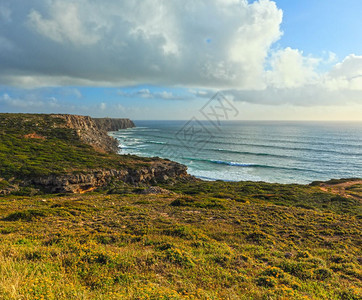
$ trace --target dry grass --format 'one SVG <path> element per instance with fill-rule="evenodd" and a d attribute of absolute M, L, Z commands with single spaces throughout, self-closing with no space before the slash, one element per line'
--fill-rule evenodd
<path fill-rule="evenodd" d="M 205 194 L 201 196 L 187 196 L 179 194 L 163 195 L 141 195 L 133 194 L 115 195 L 87 194 L 63 196 L 11 197 L 1 198 L 0 213 L 3 219 L 0 223 L 0 293 L 2 299 L 359 299 L 361 290 L 361 223 L 355 216 L 302 208 L 277 205 L 263 200 L 250 198 L 244 202 L 227 199 L 215 199 Z M 188 200 L 182 206 L 171 204 L 180 199 Z"/>

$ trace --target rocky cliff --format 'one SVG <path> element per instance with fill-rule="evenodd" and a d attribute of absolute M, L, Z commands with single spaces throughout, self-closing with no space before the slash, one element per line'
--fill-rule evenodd
<path fill-rule="evenodd" d="M 107 131 L 116 131 L 120 129 L 124 129 L 131 128 L 135 127 L 135 124 L 130 119 L 108 118 L 93 118 L 93 120 L 97 125 L 100 130 Z"/>
<path fill-rule="evenodd" d="M 95 119 L 85 116 L 62 114 L 0 114 L 0 195 L 25 192 L 29 190 L 36 191 L 82 193 L 102 187 L 115 189 L 126 184 L 137 186 L 145 186 L 162 182 L 173 182 L 179 180 L 194 180 L 194 178 L 188 175 L 186 166 L 171 161 L 158 158 L 145 158 L 128 155 L 118 155 L 118 144 L 116 140 L 108 135 L 106 131 L 113 131 L 134 126 L 133 122 L 127 119 Z M 90 148 L 86 145 L 91 145 L 94 149 Z"/>
<path fill-rule="evenodd" d="M 187 167 L 178 163 L 169 161 L 156 161 L 147 166 L 135 169 L 131 167 L 118 170 L 114 169 L 109 170 L 105 169 L 94 170 L 79 174 L 75 174 L 53 175 L 35 178 L 32 178 L 27 184 L 38 186 L 47 191 L 53 193 L 82 193 L 91 191 L 101 187 L 105 187 L 112 181 L 121 181 L 135 186 L 142 185 L 146 185 L 160 183 L 184 178 L 187 179 L 192 179 L 187 173 Z"/>
<path fill-rule="evenodd" d="M 107 152 L 114 153 L 118 153 L 118 142 L 107 134 L 108 131 L 116 131 L 120 129 L 124 129 L 132 127 L 135 127 L 134 123 L 128 119 L 95 118 L 92 118 L 88 116 L 84 116 L 64 114 L 51 115 L 56 118 L 60 118 L 65 120 L 65 126 L 69 128 L 75 129 L 76 133 L 83 142 L 92 146 L 97 150 Z"/>

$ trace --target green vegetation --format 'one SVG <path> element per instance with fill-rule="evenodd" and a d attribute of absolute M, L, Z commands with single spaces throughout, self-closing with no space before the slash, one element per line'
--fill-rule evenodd
<path fill-rule="evenodd" d="M 362 211 L 361 200 L 362 196 L 360 183 L 353 185 L 347 188 L 351 196 L 354 191 L 354 195 L 359 197 L 345 197 L 331 193 L 324 192 L 317 186 L 311 186 L 292 184 L 281 184 L 258 182 L 245 182 L 235 183 L 216 181 L 218 182 L 203 182 L 180 182 L 170 186 L 165 185 L 163 186 L 175 192 L 185 194 L 190 196 L 190 198 L 184 197 L 178 200 L 174 205 L 184 206 L 203 205 L 199 203 L 194 205 L 192 195 L 202 199 L 212 197 L 214 203 L 219 203 L 223 199 L 228 199 L 243 203 L 250 201 L 259 202 L 267 201 L 274 204 L 288 207 L 290 206 L 313 210 L 317 209 L 326 212 L 346 213 L 356 215 L 357 218 L 362 219 Z"/>
<path fill-rule="evenodd" d="M 362 286 L 361 258 L 361 223 L 354 213 L 342 212 L 334 202 L 318 201 L 316 187 L 274 185 L 280 195 L 288 195 L 278 201 L 272 197 L 261 197 L 265 193 L 269 194 L 272 187 L 261 183 L 223 183 L 200 182 L 189 185 L 178 185 L 171 187 L 178 192 L 167 195 L 111 194 L 99 193 L 61 196 L 51 195 L 30 197 L 10 196 L 0 198 L 0 294 L 2 299 L 360 299 Z M 308 209 L 299 206 L 299 199 L 295 193 L 302 197 L 310 196 Z M 222 185 L 227 185 L 228 194 L 222 190 Z M 129 191 L 131 187 L 123 187 Z"/>
<path fill-rule="evenodd" d="M 129 155 L 127 156 L 97 152 L 90 146 L 83 143 L 76 134 L 75 130 L 65 127 L 64 120 L 60 118 L 54 118 L 49 115 L 7 114 L 0 114 L 0 171 L 1 177 L 8 179 L 12 177 L 23 178 L 31 176 L 39 176 L 53 174 L 60 174 L 68 172 L 82 172 L 91 169 L 118 169 L 131 166 L 134 168 L 145 165 L 152 160 Z"/>
<path fill-rule="evenodd" d="M 180 181 L 160 185 L 164 190 L 159 194 L 141 194 L 148 190 L 146 186 L 134 186 L 115 180 L 96 192 L 84 194 L 52 194 L 35 195 L 33 187 L 26 187 L 14 194 L 0 196 L 0 299 L 65 299 L 247 299 L 327 299 L 358 300 L 362 298 L 361 180 L 336 180 L 325 185 L 317 182 L 310 186 L 273 184 L 258 182 L 229 183 L 225 182 Z M 95 168 L 135 168 L 150 163 L 152 159 L 101 153 L 82 143 L 74 131 L 63 126 L 63 121 L 44 115 L 16 115 L 0 114 L 0 190 L 12 187 L 14 176 L 18 178 L 68 172 L 80 172 Z"/>

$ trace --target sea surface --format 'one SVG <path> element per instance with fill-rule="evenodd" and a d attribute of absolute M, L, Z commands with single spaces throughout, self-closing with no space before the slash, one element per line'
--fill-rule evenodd
<path fill-rule="evenodd" d="M 246 180 L 284 183 L 308 183 L 318 180 L 328 180 L 334 178 L 348 178 L 357 177 L 362 178 L 362 123 L 332 122 L 285 122 L 263 121 L 236 121 L 214 122 L 193 120 L 191 121 L 135 121 L 137 127 L 109 133 L 120 141 L 120 154 L 133 154 L 146 157 L 161 157 L 170 159 L 186 165 L 190 174 L 205 180 L 246 181 Z"/>

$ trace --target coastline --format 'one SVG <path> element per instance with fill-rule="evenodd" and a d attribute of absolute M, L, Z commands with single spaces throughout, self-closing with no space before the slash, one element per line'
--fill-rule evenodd
<path fill-rule="evenodd" d="M 88 299 L 184 299 L 186 295 L 193 299 L 215 299 L 236 298 L 261 299 L 277 295 L 287 299 L 320 298 L 322 294 L 331 299 L 353 299 L 360 290 L 361 239 L 362 199 L 362 179 L 342 179 L 305 185 L 269 183 L 253 181 L 228 182 L 222 181 L 202 181 L 189 175 L 184 165 L 166 159 L 119 155 L 96 146 L 102 141 L 112 139 L 89 118 L 76 116 L 63 118 L 55 118 L 48 115 L 0 115 L 0 195 L 0 258 L 4 267 L 0 269 L 1 297 L 8 299 L 27 297 L 33 299 L 77 299 L 80 295 Z"/>
<path fill-rule="evenodd" d="M 210 126 L 205 128 L 214 135 L 199 149 L 192 144 L 184 143 L 178 134 L 185 124 L 183 121 L 135 121 L 136 127 L 130 130 L 122 130 L 118 132 L 112 132 L 112 136 L 118 139 L 122 145 L 121 154 L 130 154 L 145 157 L 162 157 L 176 161 L 187 166 L 190 174 L 203 179 L 231 181 L 261 181 L 279 183 L 288 183 L 309 184 L 317 180 L 327 181 L 333 178 L 345 178 L 362 177 L 362 159 L 361 144 L 357 133 L 362 131 L 362 124 L 349 123 L 341 127 L 333 122 L 320 122 L 317 128 L 314 123 L 306 122 L 281 122 L 235 121 L 223 122 L 219 131 Z"/>

